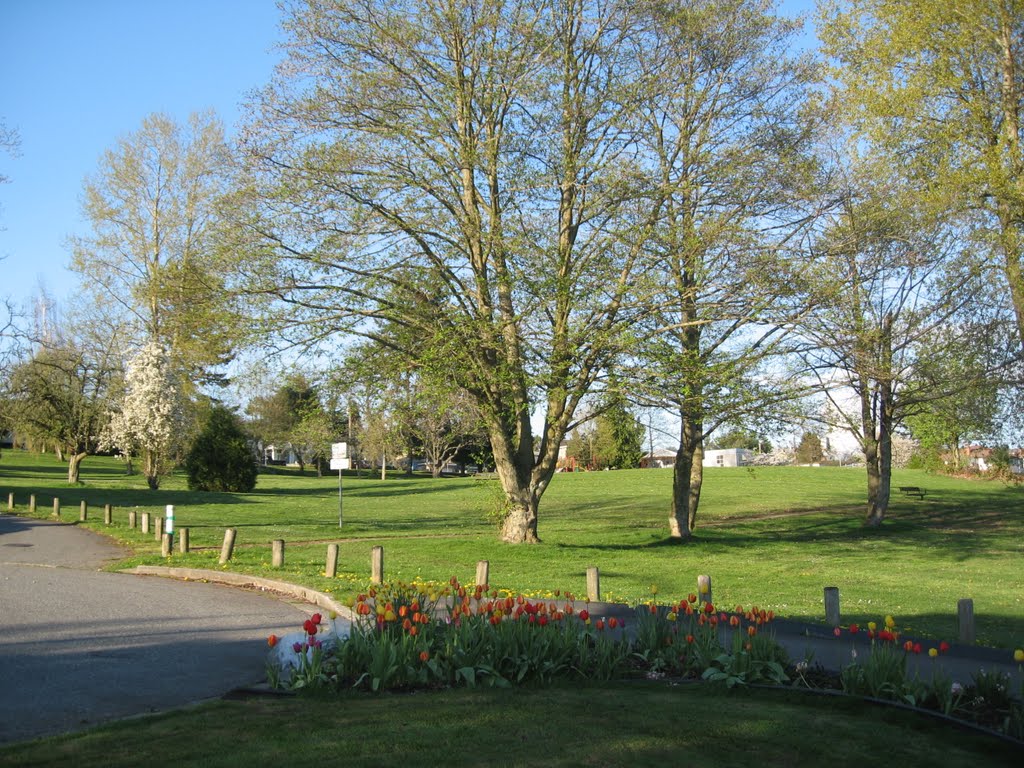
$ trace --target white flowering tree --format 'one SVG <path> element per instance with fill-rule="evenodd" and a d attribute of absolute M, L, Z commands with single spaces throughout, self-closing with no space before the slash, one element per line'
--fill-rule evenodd
<path fill-rule="evenodd" d="M 105 447 L 118 449 L 128 457 L 141 456 L 144 475 L 151 490 L 159 488 L 161 478 L 171 470 L 169 460 L 177 435 L 181 434 L 182 410 L 181 395 L 166 353 L 157 342 L 148 342 L 129 364 L 125 382 L 125 394 L 116 411 L 112 413 L 103 441 Z"/>

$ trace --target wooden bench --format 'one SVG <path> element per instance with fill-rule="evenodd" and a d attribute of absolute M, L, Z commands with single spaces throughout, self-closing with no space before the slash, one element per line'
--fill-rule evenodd
<path fill-rule="evenodd" d="M 920 499 L 924 499 L 926 492 L 924 489 L 914 486 L 900 486 L 897 490 L 908 496 L 916 496 Z"/>

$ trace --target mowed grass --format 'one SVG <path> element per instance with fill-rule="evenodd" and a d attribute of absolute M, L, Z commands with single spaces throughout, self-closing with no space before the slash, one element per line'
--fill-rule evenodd
<path fill-rule="evenodd" d="M 92 456 L 83 464 L 83 486 L 67 486 L 64 466 L 51 457 L 6 450 L 0 460 L 0 504 L 14 491 L 18 512 L 25 513 L 29 493 L 36 492 L 39 517 L 50 516 L 53 496 L 60 496 L 64 520 L 77 522 L 79 501 L 89 503 L 88 527 L 123 541 L 133 555 L 115 567 L 144 563 L 215 569 L 225 527 L 239 529 L 232 569 L 305 584 L 344 599 L 368 587 L 371 546 L 384 546 L 386 579 L 446 582 L 452 576 L 472 583 L 477 560 L 489 560 L 492 586 L 533 595 L 568 591 L 583 595 L 587 567 L 600 568 L 603 599 L 675 601 L 694 590 L 698 573 L 712 575 L 715 601 L 726 606 L 758 604 L 790 619 L 823 620 L 823 586 L 841 589 L 844 622 L 867 622 L 891 613 L 908 633 L 955 640 L 957 599 L 973 597 L 980 642 L 1009 649 L 1024 643 L 1024 488 L 991 481 L 954 479 L 907 470 L 896 471 L 892 484 L 924 486 L 926 499 L 908 498 L 895 491 L 889 517 L 879 531 L 862 526 L 865 489 L 864 469 L 795 467 L 707 470 L 695 542 L 680 547 L 666 541 L 671 471 L 643 470 L 557 475 L 541 503 L 539 528 L 542 544 L 511 546 L 500 543 L 485 513 L 494 504 L 495 481 L 389 474 L 388 479 L 347 474 L 343 481 L 343 528 L 338 527 L 338 476 L 301 477 L 292 471 L 261 475 L 255 492 L 247 494 L 189 493 L 181 476 L 170 477 L 158 492 L 148 491 L 141 476 L 126 477 L 119 461 Z M 162 516 L 165 504 L 175 504 L 177 527 L 189 527 L 192 553 L 162 558 L 156 540 L 126 526 L 129 507 Z M 340 544 L 339 574 L 332 580 L 323 575 L 327 542 Z M 285 567 L 271 568 L 270 541 L 287 541 Z M 103 526 L 102 504 L 115 505 L 114 526 Z"/>
<path fill-rule="evenodd" d="M 724 687 L 633 682 L 590 687 L 498 690 L 454 690 L 401 695 L 344 694 L 327 698 L 261 698 L 244 701 L 223 701 L 161 715 L 124 721 L 83 733 L 0 749 L 0 766 L 74 765 L 78 768 L 134 768 L 153 765 L 202 766 L 206 768 L 340 764 L 348 766 L 649 766 L 684 765 L 696 768 L 746 768 L 750 766 L 897 765 L 902 767 L 1019 766 L 1020 747 L 915 714 L 852 700 L 788 691 L 726 691 Z"/>

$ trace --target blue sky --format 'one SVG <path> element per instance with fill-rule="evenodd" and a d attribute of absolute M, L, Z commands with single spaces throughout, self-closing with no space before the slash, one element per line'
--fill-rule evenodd
<path fill-rule="evenodd" d="M 69 234 L 88 234 L 88 225 L 79 217 L 79 201 L 84 178 L 95 171 L 102 153 L 124 135 L 137 130 L 144 116 L 161 111 L 183 122 L 191 112 L 213 108 L 231 133 L 241 114 L 240 105 L 247 92 L 268 82 L 276 59 L 279 13 L 273 0 L 0 0 L 0 118 L 22 135 L 21 156 L 13 159 L 0 153 L 0 172 L 12 181 L 0 187 L 0 296 L 10 296 L 19 303 L 31 299 L 41 284 L 59 302 L 67 301 L 77 286 L 77 276 L 67 270 L 69 255 L 64 243 Z M 787 15 L 805 11 L 813 6 L 812 0 L 785 0 L 780 5 Z"/>
<path fill-rule="evenodd" d="M 194 111 L 213 108 L 230 131 L 240 116 L 240 104 L 247 92 L 267 82 L 274 66 L 279 13 L 273 0 L 0 0 L 0 117 L 21 135 L 21 157 L 13 159 L 0 153 L 0 171 L 12 181 L 0 187 L 0 295 L 20 301 L 32 297 L 41 281 L 57 300 L 69 298 L 79 278 L 66 269 L 70 257 L 64 243 L 68 235 L 89 232 L 78 213 L 83 180 L 97 168 L 101 154 L 121 136 L 137 130 L 146 115 L 162 111 L 183 122 Z"/>

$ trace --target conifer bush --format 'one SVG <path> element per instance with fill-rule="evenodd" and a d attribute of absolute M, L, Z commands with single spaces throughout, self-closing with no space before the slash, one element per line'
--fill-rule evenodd
<path fill-rule="evenodd" d="M 228 492 L 249 492 L 255 487 L 257 472 L 256 464 L 247 439 L 236 416 L 228 409 L 222 406 L 215 406 L 211 411 L 202 431 L 196 439 L 185 460 L 185 465 L 189 490 Z"/>

